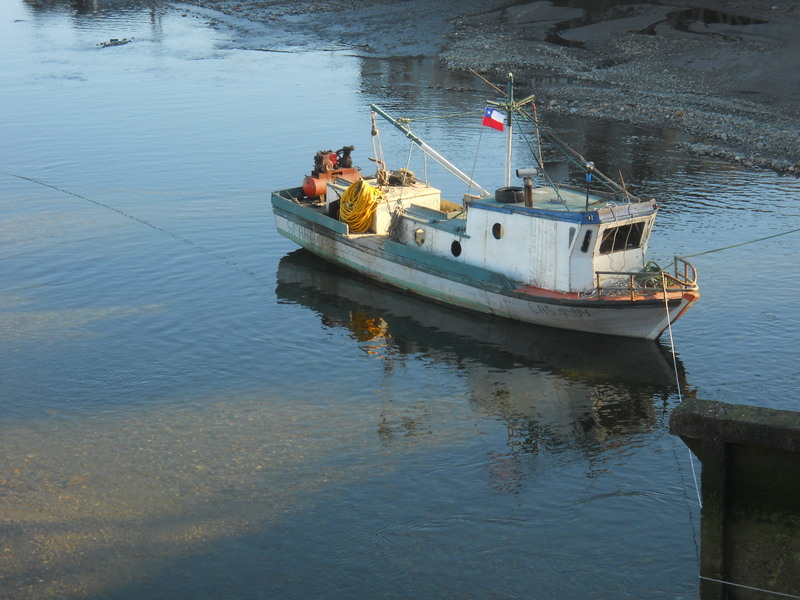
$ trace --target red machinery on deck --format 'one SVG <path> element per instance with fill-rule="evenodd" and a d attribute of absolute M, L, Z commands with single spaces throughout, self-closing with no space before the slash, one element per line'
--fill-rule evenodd
<path fill-rule="evenodd" d="M 350 155 L 354 149 L 353 145 L 343 147 L 336 151 L 328 150 L 318 151 L 314 158 L 314 167 L 311 174 L 305 177 L 302 186 L 303 193 L 309 198 L 325 196 L 328 182 L 339 178 L 354 182 L 362 178 L 360 171 L 352 166 L 352 159 Z"/>

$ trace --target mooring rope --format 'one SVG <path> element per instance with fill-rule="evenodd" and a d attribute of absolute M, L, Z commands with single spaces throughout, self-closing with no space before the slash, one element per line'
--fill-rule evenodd
<path fill-rule="evenodd" d="M 77 198 L 114 212 L 129 219 L 167 235 L 212 257 L 220 262 L 248 275 L 262 285 L 269 285 L 267 281 L 262 280 L 256 273 L 245 268 L 230 259 L 209 250 L 187 238 L 178 235 L 168 230 L 158 226 L 140 217 L 135 216 L 115 207 L 71 191 L 67 189 L 31 177 L 0 171 L 0 174 L 37 184 Z"/>
<path fill-rule="evenodd" d="M 682 401 L 682 397 L 674 340 L 672 331 L 668 305 L 666 277 L 662 270 L 662 281 L 668 325 L 667 327 L 669 338 L 675 376 L 678 389 L 677 395 L 680 403 Z M 796 595 L 769 590 L 723 580 L 707 577 L 702 575 L 698 575 L 699 579 L 763 593 L 790 599 L 800 600 L 800 596 Z M 687 445 L 687 450 L 699 506 L 702 510 L 702 499 L 700 489 L 698 483 L 694 465 L 694 458 L 691 451 Z M 792 232 L 787 232 L 779 235 L 784 235 Z M 774 235 L 764 239 L 768 239 Z"/>
<path fill-rule="evenodd" d="M 794 229 L 763 237 L 727 246 L 680 257 L 685 259 L 739 247 L 776 238 L 798 232 L 800 228 Z M 694 480 L 695 487 L 697 494 L 699 506 L 702 508 L 702 501 L 696 475 L 691 451 L 689 451 L 690 463 Z M 673 363 L 675 367 L 676 378 L 678 376 L 674 345 L 672 334 L 671 323 L 669 319 L 669 313 L 667 308 L 668 327 L 670 342 L 672 349 Z M 662 272 L 665 297 L 665 306 L 667 306 L 666 289 L 666 281 Z M 678 390 L 679 401 L 682 401 L 680 389 Z"/>
<path fill-rule="evenodd" d="M 782 597 L 800 600 L 800 596 L 792 594 L 777 592 L 769 590 L 746 585 L 731 582 L 703 576 L 699 576 L 700 580 L 704 580 L 722 584 L 764 593 Z"/>
<path fill-rule="evenodd" d="M 677 362 L 677 357 L 672 329 L 668 302 L 666 276 L 662 269 L 662 286 L 665 304 L 665 311 L 668 325 L 667 326 L 671 353 L 679 403 L 683 401 L 680 377 Z M 702 499 L 700 490 L 694 465 L 694 459 L 691 450 L 687 446 L 686 448 L 693 478 L 698 505 L 702 510 Z M 692 533 L 697 557 L 699 562 L 699 546 L 697 542 L 697 533 L 692 523 Z M 681 470 L 679 457 L 673 441 L 673 451 L 678 469 Z M 688 495 L 684 492 L 687 504 L 690 505 Z M 690 521 L 692 514 L 691 507 L 689 507 Z"/>
<path fill-rule="evenodd" d="M 740 243 L 731 245 L 702 252 L 681 257 L 679 258 L 690 258 L 724 250 L 730 249 L 743 246 L 750 244 L 767 240 L 794 233 L 800 231 L 800 227 L 792 230 L 787 231 Z"/>
<path fill-rule="evenodd" d="M 677 359 L 671 323 L 671 317 L 669 311 L 666 276 L 662 270 L 662 284 L 667 322 L 667 327 L 670 344 L 674 373 L 677 387 L 677 392 L 679 403 L 683 401 L 681 389 L 680 378 L 677 363 Z M 688 453 L 699 507 L 702 509 L 702 498 L 695 470 L 693 457 L 691 451 L 687 446 Z"/>

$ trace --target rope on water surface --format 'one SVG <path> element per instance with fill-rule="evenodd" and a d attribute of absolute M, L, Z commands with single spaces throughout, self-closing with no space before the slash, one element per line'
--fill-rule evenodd
<path fill-rule="evenodd" d="M 679 402 L 682 402 L 682 395 L 674 340 L 671 325 L 671 320 L 668 301 L 666 276 L 662 270 L 662 284 L 665 306 L 665 310 L 668 324 L 667 327 L 669 337 L 674 373 L 676 381 L 678 398 Z M 698 501 L 698 505 L 702 508 L 702 499 L 695 470 L 693 457 L 691 451 L 687 445 L 687 450 L 689 454 L 689 460 L 691 467 L 696 493 Z"/>
<path fill-rule="evenodd" d="M 728 246 L 710 250 L 681 257 L 679 258 L 690 258 L 724 250 L 730 249 L 743 246 L 750 244 L 767 240 L 785 235 L 791 234 L 800 231 L 800 227 L 792 230 L 787 231 L 740 243 Z"/>
<path fill-rule="evenodd" d="M 723 247 L 688 255 L 681 257 L 685 259 L 744 246 L 750 244 L 764 241 L 798 232 L 800 228 L 796 228 L 791 230 Z M 665 307 L 667 311 L 668 328 L 671 348 L 672 348 L 673 364 L 675 369 L 676 381 L 678 377 L 677 364 L 675 356 L 675 352 L 666 294 L 666 280 L 662 272 L 662 282 L 664 289 Z M 689 450 L 690 463 L 699 505 L 702 509 L 702 502 L 696 474 L 694 466 L 694 462 L 691 451 Z M 680 384 L 678 390 L 679 401 L 682 401 L 680 389 Z M 796 598 L 798 596 L 791 596 Z"/>
<path fill-rule="evenodd" d="M 216 259 L 220 262 L 248 275 L 262 285 L 267 285 L 267 282 L 263 280 L 254 272 L 241 266 L 234 261 L 209 250 L 187 238 L 183 237 L 156 225 L 142 218 L 135 216 L 117 208 L 50 183 L 30 177 L 12 173 L 0 171 L 0 174 L 37 184 L 77 198 L 114 212 L 125 217 L 171 237 Z"/>
<path fill-rule="evenodd" d="M 700 575 L 699 579 L 722 584 L 759 592 L 787 598 L 797 599 L 800 600 L 800 596 L 797 595 L 773 591 L 755 587 L 707 577 Z"/>
<path fill-rule="evenodd" d="M 779 237 L 800 231 L 800 227 L 794 229 L 763 237 L 731 245 L 680 257 L 685 259 L 739 247 Z M 662 282 L 664 289 L 665 306 L 667 314 L 669 338 L 672 351 L 673 363 L 675 371 L 676 381 L 678 380 L 678 374 L 674 343 L 673 338 L 666 294 L 666 280 L 662 272 Z M 696 474 L 691 450 L 689 450 L 689 455 L 690 463 L 699 505 L 702 509 L 702 500 Z M 679 401 L 682 401 L 680 389 L 680 385 L 678 385 L 678 393 Z"/>
<path fill-rule="evenodd" d="M 672 331 L 668 305 L 666 277 L 662 271 L 662 283 L 668 324 L 667 328 L 669 337 L 674 370 L 675 375 L 678 386 L 678 399 L 682 402 L 682 394 L 680 388 L 680 384 L 674 340 Z M 699 575 L 699 579 L 763 593 L 785 598 L 791 598 L 796 600 L 800 600 L 800 596 L 792 594 L 784 593 L 731 582 Z M 692 471 L 693 478 L 699 506 L 702 510 L 702 500 L 694 465 L 694 459 L 690 449 L 686 446 Z"/>

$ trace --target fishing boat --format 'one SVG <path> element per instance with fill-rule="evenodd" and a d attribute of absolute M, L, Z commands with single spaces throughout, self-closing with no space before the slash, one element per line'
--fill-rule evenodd
<path fill-rule="evenodd" d="M 271 200 L 278 232 L 326 260 L 356 272 L 373 281 L 422 298 L 461 309 L 546 326 L 593 333 L 655 340 L 699 298 L 696 268 L 678 256 L 667 271 L 645 257 L 658 206 L 656 200 L 636 197 L 623 182 L 614 181 L 539 123 L 533 95 L 516 101 L 513 96 L 513 81 L 510 75 L 502 100 L 487 103 L 482 123 L 506 133 L 505 178 L 492 194 L 413 133 L 407 120 L 398 120 L 376 105 L 371 105 L 373 148 L 380 148 L 377 116 L 396 127 L 412 144 L 468 186 L 468 191 L 458 203 L 442 197 L 442 191 L 403 167 L 391 171 L 377 149 L 373 176 L 353 166 L 352 147 L 316 152 L 313 169 L 300 186 L 273 191 Z M 528 164 L 514 171 L 521 185 L 511 185 L 512 142 L 514 126 L 531 127 L 539 143 Z M 541 138 L 562 153 L 561 160 L 543 160 Z M 577 185 L 569 182 L 577 170 L 581 180 Z"/>

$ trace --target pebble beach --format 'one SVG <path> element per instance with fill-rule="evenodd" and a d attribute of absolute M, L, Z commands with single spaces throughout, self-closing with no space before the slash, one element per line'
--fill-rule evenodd
<path fill-rule="evenodd" d="M 512 71 L 520 94 L 535 93 L 541 110 L 675 130 L 676 142 L 687 151 L 800 177 L 800 38 L 796 34 L 800 19 L 800 4 L 792 0 L 705 0 L 644 3 L 614 1 L 565 3 L 546 1 L 523 3 L 493 0 L 425 2 L 418 0 L 355 0 L 345 4 L 313 1 L 193 0 L 194 6 L 255 23 L 318 43 L 351 48 L 353 52 L 373 57 L 427 56 L 436 58 L 444 68 L 455 71 L 474 71 L 494 81 L 501 81 Z"/>

